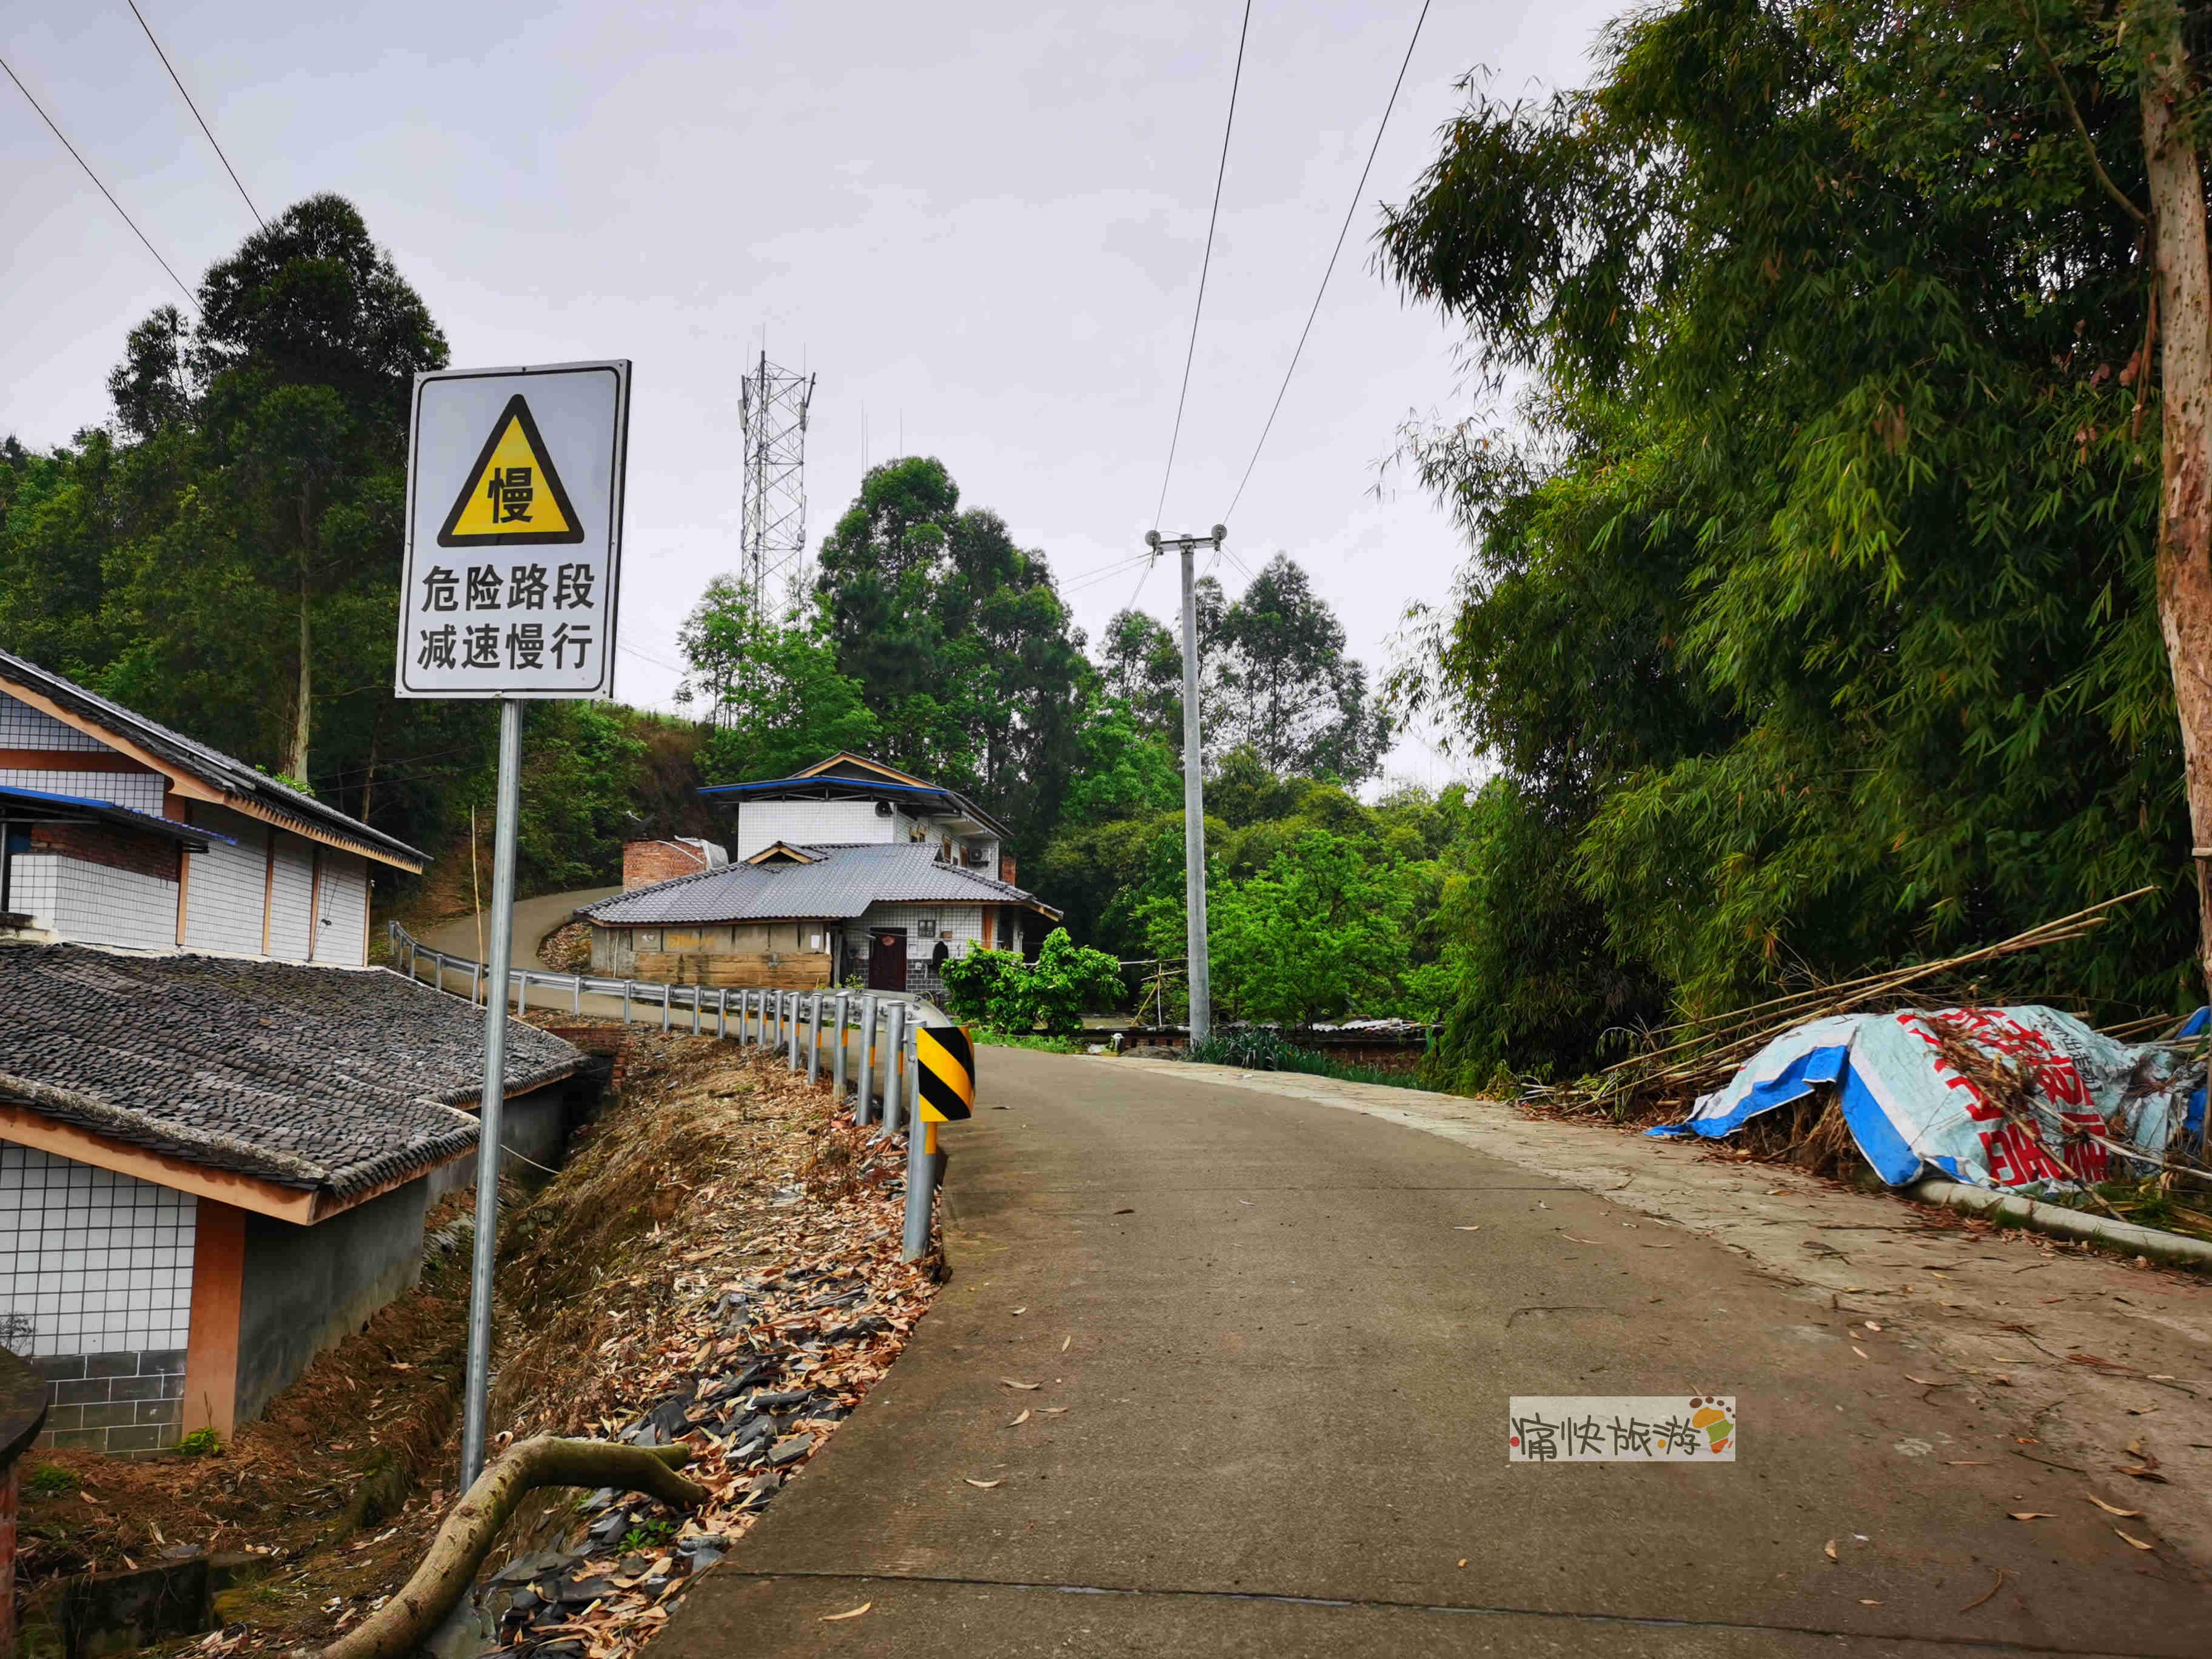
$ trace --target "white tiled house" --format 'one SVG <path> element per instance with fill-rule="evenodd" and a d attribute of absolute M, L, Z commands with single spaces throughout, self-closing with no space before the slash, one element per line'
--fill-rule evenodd
<path fill-rule="evenodd" d="M 578 913 L 592 923 L 594 973 L 672 982 L 804 989 L 859 981 L 869 988 L 942 995 L 941 963 L 976 946 L 1030 951 L 1060 912 L 1018 886 L 1004 823 L 959 793 L 848 752 L 834 756 L 791 777 L 703 789 L 702 796 L 735 809 L 736 829 L 728 865 L 637 887 Z"/>
<path fill-rule="evenodd" d="M 482 1016 L 397 975 L 365 970 L 372 871 L 419 871 L 423 854 L 234 760 L 0 650 L 0 1340 L 39 1365 L 52 1390 L 46 1441 L 122 1452 L 154 1449 L 203 1425 L 227 1433 L 338 1331 L 410 1279 L 421 1239 L 404 1224 L 430 1170 L 469 1152 Z M 581 1056 L 549 1038 L 509 1091 L 574 1072 Z"/>

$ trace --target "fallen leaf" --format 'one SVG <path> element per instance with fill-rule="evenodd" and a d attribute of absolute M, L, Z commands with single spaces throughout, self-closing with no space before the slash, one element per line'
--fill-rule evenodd
<path fill-rule="evenodd" d="M 1064 1339 L 1060 1351 L 1063 1353 L 1068 1352 L 1072 1343 L 1072 1334 Z"/>
<path fill-rule="evenodd" d="M 1839 1559 L 1836 1540 L 1832 1538 L 1823 1546 L 1823 1552 L 1828 1559 L 1833 1561 Z"/>
<path fill-rule="evenodd" d="M 988 1490 L 994 1488 L 1001 1483 L 1001 1480 L 981 1480 L 971 1478 L 963 1478 L 969 1485 L 976 1488 Z"/>
<path fill-rule="evenodd" d="M 1021 1382 L 1012 1379 L 1001 1378 L 1002 1385 L 1018 1390 L 1031 1391 L 1041 1389 L 1043 1385 L 1040 1383 Z"/>
<path fill-rule="evenodd" d="M 2137 1480 L 2157 1484 L 2170 1484 L 2165 1476 L 2154 1471 L 2148 1464 L 2136 1466 L 2114 1466 L 2118 1471 Z"/>
<path fill-rule="evenodd" d="M 1883 1604 L 1881 1601 L 1864 1598 L 1860 1598 L 1860 1605 L 1869 1607 L 1879 1607 Z"/>
<path fill-rule="evenodd" d="M 1924 1386 L 1949 1386 L 1950 1384 L 1940 1379 L 1929 1379 L 1906 1373 L 1907 1381 Z"/>
<path fill-rule="evenodd" d="M 1133 1208 L 1121 1208 L 1112 1212 L 1116 1215 L 1123 1215 L 1135 1213 Z"/>
<path fill-rule="evenodd" d="M 1009 1427 L 1018 1426 L 1028 1420 L 1031 1414 L 1030 1411 L 1025 1408 L 1019 1415 L 1008 1425 Z"/>
<path fill-rule="evenodd" d="M 1025 1315 L 1027 1311 L 1025 1306 L 1011 1310 L 1012 1315 L 1018 1316 Z"/>
<path fill-rule="evenodd" d="M 1964 1466 L 1984 1467 L 1989 1466 L 1989 1460 L 1946 1460 L 1947 1466 Z"/>
<path fill-rule="evenodd" d="M 2087 1499 L 2094 1504 L 2110 1514 L 2125 1518 L 2140 1518 L 2145 1512 L 2116 1506 L 2092 1495 Z"/>
<path fill-rule="evenodd" d="M 1071 1408 L 1064 1407 L 1043 1407 L 1040 1408 L 1044 1414 L 1065 1414 Z"/>
<path fill-rule="evenodd" d="M 2001 1567 L 1996 1571 L 1996 1578 L 1990 1589 L 1973 1601 L 1967 1604 L 1960 1609 L 1961 1613 L 1972 1610 L 1992 1599 L 2006 1582 L 2007 1575 Z"/>
<path fill-rule="evenodd" d="M 1475 1225 L 1465 1225 L 1455 1227 L 1456 1231 L 1474 1231 L 1481 1230 L 1480 1224 Z"/>
<path fill-rule="evenodd" d="M 870 1601 L 844 1613 L 822 1616 L 821 1622 L 836 1622 L 856 1618 L 869 1611 L 873 1602 Z"/>
<path fill-rule="evenodd" d="M 2129 1440 L 2123 1448 L 2124 1451 L 2137 1459 L 2148 1462 L 2148 1455 L 2139 1437 Z"/>
<path fill-rule="evenodd" d="M 1878 1323 L 1871 1320 L 1865 1320 L 1863 1323 L 1864 1328 L 1872 1332 L 1880 1333 L 1883 1328 Z"/>
<path fill-rule="evenodd" d="M 1461 1558 L 1457 1563 L 1457 1567 L 1461 1569 L 1466 1568 L 1468 1565 L 1468 1558 Z"/>
<path fill-rule="evenodd" d="M 2011 1519 L 2024 1522 L 2041 1518 L 2053 1518 L 2049 1512 L 2021 1511 L 2023 1512 L 2009 1512 Z"/>
<path fill-rule="evenodd" d="M 1560 1237 L 1566 1241 L 1587 1244 L 1594 1244 L 1597 1242 L 1573 1236 L 1562 1233 Z"/>
<path fill-rule="evenodd" d="M 2154 1547 L 2150 1543 L 2135 1537 L 2116 1527 L 2112 1529 L 2127 1543 L 2136 1549 L 2142 1551 L 2152 1551 Z"/>
<path fill-rule="evenodd" d="M 1864 1350 L 1858 1347 L 1855 1345 L 1851 1345 L 1853 1352 L 1864 1360 L 1871 1358 Z"/>

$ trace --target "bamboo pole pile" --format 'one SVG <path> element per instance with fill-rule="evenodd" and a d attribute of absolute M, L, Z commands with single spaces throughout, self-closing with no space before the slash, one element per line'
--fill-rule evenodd
<path fill-rule="evenodd" d="M 1814 988 L 1652 1032 L 1649 1040 L 1658 1044 L 1614 1063 L 1601 1073 L 1600 1098 L 1705 1091 L 1723 1083 L 1747 1060 L 1783 1032 L 1815 1019 L 1856 1012 L 1893 1000 L 1911 987 L 2000 958 L 2081 939 L 2107 923 L 2114 908 L 2157 890 L 2148 885 L 2063 916 L 1991 945 L 1946 958 Z"/>

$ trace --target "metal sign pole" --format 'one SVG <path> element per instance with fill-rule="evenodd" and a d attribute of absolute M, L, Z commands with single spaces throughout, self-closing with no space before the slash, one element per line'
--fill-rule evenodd
<path fill-rule="evenodd" d="M 487 1437 L 492 1316 L 491 1299 L 496 1248 L 499 1168 L 501 1146 L 507 999 L 503 993 L 510 969 L 519 796 L 521 702 L 511 698 L 500 701 L 500 743 L 496 790 L 495 848 L 488 981 L 503 988 L 501 995 L 486 997 L 483 1073 L 480 1101 L 477 1206 L 468 1336 L 461 1490 L 472 1486 L 483 1465 Z"/>

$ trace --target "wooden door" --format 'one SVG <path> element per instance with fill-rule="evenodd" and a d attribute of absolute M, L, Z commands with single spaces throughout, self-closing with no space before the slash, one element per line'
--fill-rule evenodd
<path fill-rule="evenodd" d="M 905 929 L 873 929 L 870 933 L 867 985 L 870 989 L 904 992 L 907 988 L 906 943 Z"/>

